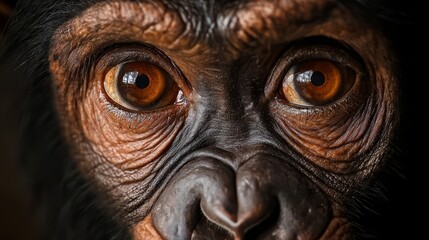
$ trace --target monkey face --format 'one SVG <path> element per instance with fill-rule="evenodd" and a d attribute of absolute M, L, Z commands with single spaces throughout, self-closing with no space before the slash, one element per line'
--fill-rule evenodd
<path fill-rule="evenodd" d="M 364 190 L 385 161 L 397 122 L 397 83 L 394 58 L 388 41 L 374 19 L 354 4 L 328 0 L 232 1 L 109 1 L 81 4 L 80 11 L 71 15 L 54 30 L 49 42 L 49 71 L 55 107 L 63 135 L 81 175 L 89 182 L 102 208 L 107 210 L 109 216 L 129 230 L 135 239 L 346 239 L 353 236 L 347 216 L 347 204 Z"/>

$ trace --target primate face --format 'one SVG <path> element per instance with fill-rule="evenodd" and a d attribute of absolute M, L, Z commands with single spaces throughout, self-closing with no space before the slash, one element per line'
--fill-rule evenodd
<path fill-rule="evenodd" d="M 89 4 L 58 26 L 49 40 L 49 65 L 55 105 L 64 136 L 81 173 L 93 187 L 98 196 L 98 202 L 114 220 L 127 227 L 135 239 L 352 239 L 346 206 L 359 192 L 364 191 L 386 158 L 395 127 L 397 112 L 397 94 L 394 58 L 388 42 L 373 16 L 355 3 L 329 0 L 167 1 L 125 1 L 107 0 Z M 62 8 L 65 12 L 67 3 L 62 3 Z"/>

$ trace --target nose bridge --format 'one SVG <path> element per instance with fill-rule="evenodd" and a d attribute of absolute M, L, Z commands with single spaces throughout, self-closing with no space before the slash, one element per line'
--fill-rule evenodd
<path fill-rule="evenodd" d="M 275 139 L 267 128 L 267 124 L 261 116 L 262 111 L 259 107 L 255 107 L 255 103 L 251 102 L 241 102 L 241 104 L 228 104 L 230 110 L 226 111 L 231 113 L 226 113 L 219 109 L 213 110 L 211 117 L 207 120 L 206 125 L 207 136 L 212 139 L 216 143 L 214 147 L 225 150 L 236 156 L 230 160 L 235 161 L 244 161 L 242 154 L 246 158 L 252 153 L 260 150 L 260 147 L 268 143 L 268 146 Z"/>
<path fill-rule="evenodd" d="M 206 122 L 210 131 L 217 131 L 211 136 L 222 138 L 230 141 L 224 145 L 227 146 L 236 142 L 244 142 L 249 136 L 251 131 L 261 125 L 261 112 L 260 99 L 262 95 L 261 91 L 265 76 L 261 74 L 261 69 L 249 66 L 243 70 L 240 64 L 236 65 L 240 60 L 230 60 L 223 63 L 217 63 L 216 67 L 223 70 L 215 73 L 209 72 L 200 73 L 195 87 L 199 95 L 195 99 L 197 107 L 198 105 L 202 117 Z"/>

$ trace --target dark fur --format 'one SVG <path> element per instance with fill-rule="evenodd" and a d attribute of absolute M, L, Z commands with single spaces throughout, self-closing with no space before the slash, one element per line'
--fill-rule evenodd
<path fill-rule="evenodd" d="M 20 135 L 20 146 L 18 150 L 26 186 L 30 189 L 30 195 L 34 202 L 42 234 L 40 239 L 124 239 L 128 231 L 111 220 L 97 202 L 96 196 L 77 171 L 64 143 L 54 109 L 50 83 L 50 74 L 48 68 L 48 52 L 51 36 L 57 27 L 83 10 L 94 1 L 63 1 L 25 0 L 18 4 L 12 21 L 8 27 L 4 41 L 0 61 L 1 85 L 18 93 L 10 99 L 13 104 L 9 125 L 14 133 Z M 403 164 L 397 155 L 408 153 L 412 147 L 405 145 L 406 139 L 414 137 L 411 122 L 418 109 L 405 109 L 405 106 L 411 105 L 417 98 L 412 98 L 410 86 L 403 82 L 401 86 L 404 90 L 402 103 L 405 110 L 401 121 L 403 128 L 396 143 L 398 152 L 393 154 L 397 160 L 390 163 L 373 184 L 372 191 L 356 197 L 356 202 L 350 207 L 352 219 L 356 220 L 356 227 L 361 233 L 362 239 L 377 236 L 388 238 L 410 238 L 411 225 L 407 221 L 412 217 L 402 205 L 415 204 L 410 200 L 401 196 L 405 194 L 414 194 L 405 188 L 409 183 L 401 178 L 397 168 L 406 173 L 418 170 Z M 412 33 L 413 29 L 408 29 L 412 20 L 408 15 L 410 10 L 401 5 L 399 1 L 373 1 L 355 0 L 356 6 L 364 7 L 373 12 L 388 29 L 396 29 L 390 34 L 394 39 L 401 34 Z M 409 67 L 413 63 L 407 51 L 398 52 L 402 60 L 404 76 L 413 76 Z M 405 41 L 396 41 L 397 50 L 408 46 Z"/>

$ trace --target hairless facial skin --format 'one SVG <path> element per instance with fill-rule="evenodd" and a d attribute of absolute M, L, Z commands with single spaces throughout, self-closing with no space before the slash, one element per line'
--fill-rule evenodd
<path fill-rule="evenodd" d="M 9 79 L 17 79 L 29 89 L 23 133 L 23 162 L 34 172 L 27 175 L 39 188 L 34 190 L 44 239 L 232 239 L 359 239 L 350 206 L 370 189 L 379 172 L 388 164 L 399 115 L 398 67 L 391 41 L 385 30 L 386 20 L 369 9 L 366 1 L 308 0 L 172 0 L 87 0 L 83 1 L 20 1 L 9 25 L 2 59 L 14 72 Z"/>

